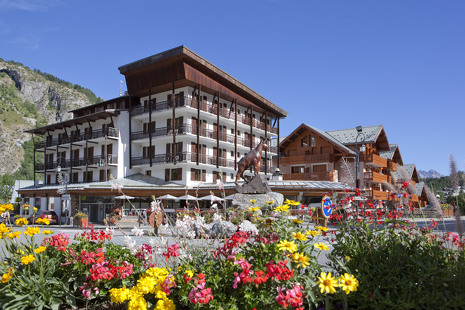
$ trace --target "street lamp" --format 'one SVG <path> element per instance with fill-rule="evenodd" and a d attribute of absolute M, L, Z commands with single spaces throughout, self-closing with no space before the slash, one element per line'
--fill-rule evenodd
<path fill-rule="evenodd" d="M 356 165 L 355 169 L 356 175 L 356 188 L 358 189 L 360 186 L 360 182 L 358 174 L 359 170 L 359 153 L 361 152 L 363 153 L 366 149 L 364 144 L 361 145 L 359 150 L 358 146 L 358 142 L 362 143 L 364 142 L 366 137 L 364 133 L 363 134 L 363 130 L 362 126 L 357 126 L 356 128 L 357 132 L 356 141 L 355 139 L 356 155 Z M 356 209 L 357 217 L 359 212 L 358 207 L 358 202 L 356 205 Z M 359 140 L 360 137 L 360 142 Z"/>

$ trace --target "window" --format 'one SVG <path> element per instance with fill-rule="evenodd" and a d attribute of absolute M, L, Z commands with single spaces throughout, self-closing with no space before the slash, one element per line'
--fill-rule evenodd
<path fill-rule="evenodd" d="M 310 146 L 312 146 L 312 147 L 316 145 L 315 139 L 316 138 L 310 135 L 309 137 L 310 139 Z"/>
<path fill-rule="evenodd" d="M 147 170 L 145 174 L 147 175 L 145 176 L 151 176 L 151 170 Z"/>
<path fill-rule="evenodd" d="M 171 180 L 174 181 L 181 181 L 182 179 L 182 168 L 178 168 L 176 169 L 172 169 L 171 172 Z"/>
<path fill-rule="evenodd" d="M 292 166 L 291 169 L 291 173 L 304 173 L 304 171 L 305 167 L 303 166 Z"/>
<path fill-rule="evenodd" d="M 230 154 L 231 157 L 234 157 L 234 151 L 231 151 Z"/>
<path fill-rule="evenodd" d="M 201 171 L 200 169 L 196 169 L 192 168 L 191 171 L 191 180 L 194 181 L 201 181 Z"/>
<path fill-rule="evenodd" d="M 307 140 L 307 136 L 306 136 L 302 138 L 301 141 L 301 147 L 307 147 L 308 145 Z"/>

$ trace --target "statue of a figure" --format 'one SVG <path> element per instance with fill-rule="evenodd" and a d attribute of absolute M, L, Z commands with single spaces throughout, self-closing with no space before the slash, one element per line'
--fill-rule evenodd
<path fill-rule="evenodd" d="M 235 182 L 236 186 L 240 178 L 244 179 L 247 183 L 247 181 L 243 175 L 243 172 L 250 167 L 253 166 L 255 175 L 258 176 L 260 169 L 261 156 L 263 149 L 267 149 L 268 145 L 262 140 L 255 148 L 251 150 L 248 154 L 241 158 L 237 165 L 237 172 Z"/>

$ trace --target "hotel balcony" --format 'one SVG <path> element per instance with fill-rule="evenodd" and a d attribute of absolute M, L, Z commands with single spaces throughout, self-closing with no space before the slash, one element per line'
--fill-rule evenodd
<path fill-rule="evenodd" d="M 397 171 L 397 168 L 398 164 L 394 162 L 393 162 L 390 160 L 388 160 L 387 163 L 387 170 L 393 171 Z"/>
<path fill-rule="evenodd" d="M 160 154 L 153 156 L 150 161 L 149 157 L 132 157 L 132 166 L 146 166 L 150 165 L 151 160 L 153 165 L 167 164 L 178 163 L 196 163 L 198 158 L 200 164 L 212 165 L 216 166 L 218 158 L 218 166 L 222 167 L 226 167 L 230 168 L 235 169 L 235 164 L 233 159 L 228 159 L 220 157 L 213 156 L 200 154 L 189 152 L 182 152 L 175 155 L 170 153 L 166 154 Z M 262 164 L 260 167 L 260 172 L 265 172 L 265 166 Z M 271 166 L 268 170 L 268 173 L 271 173 Z M 241 159 L 237 158 L 237 162 Z"/>
<path fill-rule="evenodd" d="M 184 96 L 183 98 L 176 98 L 175 108 L 186 107 L 190 107 L 196 109 L 198 108 L 198 103 L 196 99 L 194 100 L 188 97 Z M 268 131 L 274 134 L 277 134 L 278 129 L 269 125 L 265 125 L 265 123 L 260 121 L 256 119 L 252 119 L 252 126 L 259 129 Z M 172 108 L 172 103 L 167 101 L 155 102 L 151 107 L 152 112 L 158 112 L 167 110 Z M 207 103 L 203 101 L 200 106 L 200 110 L 204 112 L 208 113 L 212 115 L 218 115 L 218 109 L 216 104 Z M 148 113 L 149 113 L 150 109 L 148 105 L 143 105 L 134 107 L 131 111 L 131 116 L 134 117 Z M 235 117 L 235 113 L 230 111 L 230 109 L 223 107 L 219 107 L 219 113 L 220 117 L 234 121 L 236 116 Z M 242 124 L 251 125 L 251 119 L 246 114 L 237 115 L 237 121 Z"/>
<path fill-rule="evenodd" d="M 87 166 L 91 168 L 95 168 L 109 166 L 113 166 L 118 164 L 118 157 L 115 155 L 109 155 L 105 156 L 99 156 L 69 160 L 59 159 L 53 162 L 49 162 L 43 163 L 35 163 L 35 171 L 40 173 L 46 171 L 55 171 L 59 165 L 63 170 L 72 169 L 76 168 L 77 169 Z"/>
<path fill-rule="evenodd" d="M 385 183 L 383 182 L 391 183 L 391 179 L 390 176 L 385 175 L 381 173 L 373 172 L 364 172 L 364 179 L 369 182 L 380 183 Z"/>
<path fill-rule="evenodd" d="M 333 172 L 331 171 L 329 172 L 315 172 L 309 173 L 311 172 L 301 173 L 293 173 L 283 174 L 283 180 L 290 180 L 311 181 L 333 181 Z"/>
<path fill-rule="evenodd" d="M 197 127 L 189 124 L 184 124 L 181 126 L 177 126 L 175 130 L 176 135 L 180 135 L 187 134 L 197 135 Z M 156 138 L 173 135 L 173 131 L 171 127 L 159 127 L 161 128 L 156 128 L 151 132 L 152 138 Z M 144 140 L 148 140 L 150 135 L 148 130 L 143 131 L 139 131 L 131 133 L 131 137 L 132 141 Z M 200 128 L 200 136 L 216 140 L 218 135 L 217 131 L 209 129 Z M 227 134 L 223 132 L 219 132 L 219 140 L 223 142 L 234 144 L 235 142 L 236 136 L 234 135 Z M 237 144 L 247 147 L 250 147 L 250 140 L 246 139 L 242 137 L 237 137 Z M 276 154 L 278 147 L 269 147 L 269 151 Z"/>
<path fill-rule="evenodd" d="M 386 168 L 387 166 L 387 159 L 383 158 L 378 155 L 374 154 L 363 154 L 361 157 L 361 161 L 363 161 L 365 165 L 369 166 Z"/>
<path fill-rule="evenodd" d="M 35 149 L 41 149 L 53 147 L 66 144 L 79 142 L 84 141 L 89 141 L 98 142 L 98 140 L 104 140 L 105 137 L 116 139 L 119 137 L 119 130 L 115 128 L 107 128 L 104 130 L 92 130 L 91 132 L 83 133 L 77 135 L 73 135 L 70 137 L 66 137 L 50 139 L 45 139 L 45 141 L 35 141 L 34 145 Z"/>

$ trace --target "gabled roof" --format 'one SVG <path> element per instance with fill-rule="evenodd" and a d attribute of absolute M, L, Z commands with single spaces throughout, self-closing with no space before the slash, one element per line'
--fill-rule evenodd
<path fill-rule="evenodd" d="M 293 131 L 293 132 L 280 142 L 280 147 L 285 147 L 291 142 L 301 135 L 301 133 L 305 131 L 305 129 L 307 129 L 315 133 L 332 144 L 341 151 L 347 153 L 354 155 L 355 155 L 355 152 L 347 147 L 330 135 L 323 131 L 317 128 L 304 123 L 303 123 L 298 127 Z"/>
<path fill-rule="evenodd" d="M 341 130 L 329 131 L 325 132 L 333 137 L 341 143 L 345 145 L 353 145 L 357 143 L 377 143 L 379 151 L 389 151 L 390 147 L 384 129 L 382 125 L 378 125 L 376 126 L 372 126 L 362 127 L 362 132 L 365 138 L 362 140 L 357 140 L 358 135 L 359 136 L 356 128 L 345 129 Z"/>
<path fill-rule="evenodd" d="M 414 194 L 418 196 L 422 196 L 421 195 L 424 189 L 424 182 L 420 182 L 415 184 L 415 192 Z"/>
<path fill-rule="evenodd" d="M 405 179 L 404 175 L 405 174 L 401 172 L 404 171 L 406 176 L 410 179 L 418 183 L 419 179 L 415 164 L 408 164 L 403 166 L 399 165 L 397 171 L 393 172 L 394 176 L 398 179 Z"/>
<path fill-rule="evenodd" d="M 401 155 L 397 144 L 389 144 L 390 148 L 390 150 L 388 151 L 383 151 L 379 152 L 380 157 L 391 160 L 392 161 L 401 165 L 403 165 L 403 163 Z"/>

